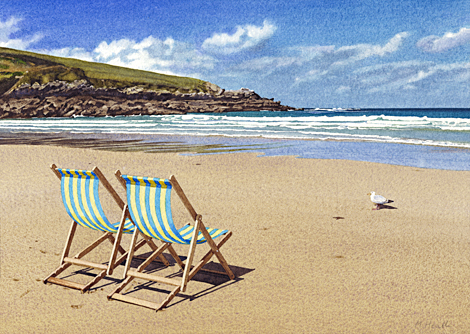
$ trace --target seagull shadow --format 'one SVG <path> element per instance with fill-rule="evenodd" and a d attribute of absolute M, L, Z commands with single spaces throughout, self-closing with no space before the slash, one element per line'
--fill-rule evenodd
<path fill-rule="evenodd" d="M 383 204 L 379 204 L 377 209 L 374 208 L 373 210 L 377 211 L 383 209 L 391 209 L 393 210 L 398 209 L 396 207 L 388 205 Z M 393 203 L 394 201 L 392 200 L 388 200 L 387 204 L 388 203 Z"/>

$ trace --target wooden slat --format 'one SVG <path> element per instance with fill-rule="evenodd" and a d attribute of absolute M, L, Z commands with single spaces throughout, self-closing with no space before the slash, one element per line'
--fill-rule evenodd
<path fill-rule="evenodd" d="M 93 280 L 88 283 L 83 287 L 82 292 L 84 292 L 91 288 L 91 287 L 99 281 L 106 276 L 106 270 L 102 270 Z"/>
<path fill-rule="evenodd" d="M 157 257 L 165 251 L 170 244 L 169 243 L 165 243 L 163 242 L 161 246 L 155 251 L 137 268 L 137 272 L 141 272 Z"/>
<path fill-rule="evenodd" d="M 64 262 L 64 258 L 69 256 L 69 253 L 73 238 L 75 234 L 76 230 L 78 224 L 74 221 L 72 221 L 67 238 L 66 244 L 63 251 L 61 258 L 60 264 L 63 264 Z"/>
<path fill-rule="evenodd" d="M 178 294 L 181 288 L 180 286 L 179 286 L 175 288 L 167 297 L 161 304 L 157 310 L 157 311 L 167 306 L 170 301 Z"/>
<path fill-rule="evenodd" d="M 184 270 L 184 265 L 180 258 L 174 249 L 171 244 L 170 244 L 167 249 L 181 269 Z"/>
<path fill-rule="evenodd" d="M 65 270 L 73 264 L 67 263 L 63 263 L 63 264 L 43 280 L 43 281 L 45 284 L 50 277 L 54 277 L 58 275 L 64 271 Z"/>
<path fill-rule="evenodd" d="M 161 283 L 170 285 L 177 286 L 181 285 L 181 280 L 179 279 L 173 279 L 154 275 L 138 272 L 133 270 L 129 270 L 127 274 L 129 276 L 146 280 L 153 281 Z"/>
<path fill-rule="evenodd" d="M 124 268 L 123 277 L 124 279 L 127 275 L 127 273 L 130 267 L 131 263 L 135 250 L 135 246 L 138 238 L 139 232 L 137 228 L 136 227 L 132 236 L 131 243 L 129 248 L 127 260 Z"/>
<path fill-rule="evenodd" d="M 143 233 L 141 233 L 143 237 L 146 241 L 150 248 L 154 251 L 156 251 L 158 248 L 154 242 L 153 242 L 152 238 L 148 236 Z M 169 266 L 170 264 L 163 255 L 164 254 L 160 254 L 158 257 L 165 266 Z"/>
<path fill-rule="evenodd" d="M 109 299 L 113 299 L 125 302 L 132 304 L 138 305 L 152 309 L 157 310 L 159 309 L 160 305 L 156 303 L 151 302 L 136 298 L 127 295 L 115 294 L 114 294 L 109 297 Z"/>
<path fill-rule="evenodd" d="M 197 214 L 195 210 L 189 201 L 174 175 L 171 175 L 169 179 L 173 187 L 183 203 L 186 208 L 189 212 L 193 220 L 196 220 L 197 216 Z"/>
<path fill-rule="evenodd" d="M 108 239 L 113 246 L 114 247 L 116 240 L 113 235 L 110 235 L 109 234 Z M 118 244 L 118 251 L 122 254 L 126 253 L 126 252 L 123 247 Z M 116 235 L 118 233 L 117 231 Z"/>
<path fill-rule="evenodd" d="M 112 234 L 111 232 L 106 232 L 94 242 L 90 245 L 84 249 L 74 256 L 74 258 L 80 258 L 84 256 L 90 252 L 104 241 L 108 239 L 109 235 L 113 235 Z"/>
<path fill-rule="evenodd" d="M 82 290 L 84 287 L 84 285 L 77 283 L 69 281 L 55 277 L 49 277 L 46 282 L 55 284 L 71 288 L 79 290 Z"/>
<path fill-rule="evenodd" d="M 50 167 L 51 169 L 54 173 L 59 179 L 60 181 L 61 179 L 61 174 L 58 170 L 57 172 L 57 166 L 54 164 L 53 163 Z"/>
<path fill-rule="evenodd" d="M 116 267 L 122 263 L 128 256 L 128 252 L 127 252 L 123 254 L 118 258 L 117 259 L 115 263 L 115 267 Z M 144 240 L 140 240 L 134 248 L 134 251 L 136 251 L 146 244 L 146 241 Z M 137 256 L 133 256 L 136 258 L 143 259 L 143 260 L 147 259 L 147 257 Z"/>
<path fill-rule="evenodd" d="M 89 267 L 101 270 L 107 270 L 108 266 L 107 265 L 99 264 L 84 260 L 80 259 L 66 257 L 64 260 L 65 262 L 80 266 L 87 267 Z"/>
<path fill-rule="evenodd" d="M 211 248 L 205 255 L 197 265 L 193 268 L 192 269 L 189 275 L 189 279 L 187 280 L 190 280 L 196 275 L 199 270 L 201 270 L 204 265 L 211 259 L 214 254 Z M 219 243 L 217 246 L 220 249 L 223 244 L 231 237 L 232 233 L 230 232 L 229 231 Z M 230 277 L 228 273 L 226 274 Z"/>
<path fill-rule="evenodd" d="M 123 281 L 112 293 L 107 296 L 108 300 L 111 299 L 112 299 L 113 295 L 118 294 L 131 282 L 134 278 L 130 276 L 127 276 Z"/>
<path fill-rule="evenodd" d="M 227 262 L 220 251 L 218 247 L 213 240 L 209 233 L 206 229 L 201 219 L 200 223 L 201 225 L 201 231 L 207 241 L 213 252 L 216 256 L 226 272 L 227 272 L 230 278 L 230 279 L 234 279 L 234 275 L 229 267 Z M 232 236 L 231 235 L 231 232 L 227 233 L 228 237 Z"/>
<path fill-rule="evenodd" d="M 120 247 L 121 240 L 125 222 L 127 215 L 127 207 L 128 206 L 124 205 L 121 219 L 117 234 L 113 247 L 109 262 L 109 265 L 107 273 L 108 275 L 112 275 L 115 265 L 118 250 Z M 125 254 L 125 251 L 123 250 L 122 254 Z"/>
<path fill-rule="evenodd" d="M 116 170 L 115 175 L 118 180 L 123 187 L 124 189 L 128 189 L 126 187 L 126 183 L 122 177 L 120 176 L 122 175 L 120 171 L 121 170 Z"/>
<path fill-rule="evenodd" d="M 187 259 L 186 261 L 182 279 L 181 284 L 181 289 L 184 293 L 185 292 L 187 283 L 188 281 L 193 259 L 194 259 L 194 255 L 197 243 L 198 233 L 201 227 L 201 216 L 199 215 L 198 214 L 195 222 L 195 226 L 192 237 L 189 250 Z"/>

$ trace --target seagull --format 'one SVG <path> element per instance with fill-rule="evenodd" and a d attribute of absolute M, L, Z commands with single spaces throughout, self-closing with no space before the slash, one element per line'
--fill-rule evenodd
<path fill-rule="evenodd" d="M 379 210 L 382 204 L 389 203 L 389 200 L 384 197 L 380 195 L 376 195 L 375 192 L 370 192 L 372 193 L 369 193 L 371 201 L 376 204 L 376 208 L 372 210 Z"/>

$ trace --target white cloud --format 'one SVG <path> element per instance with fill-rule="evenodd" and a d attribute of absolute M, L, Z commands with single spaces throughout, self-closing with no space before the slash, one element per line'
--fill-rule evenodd
<path fill-rule="evenodd" d="M 4 22 L 0 21 L 0 41 L 4 42 L 8 40 L 9 36 L 13 33 L 19 30 L 18 23 L 21 22 L 21 19 L 14 17 L 9 17 L 11 18 Z"/>
<path fill-rule="evenodd" d="M 343 93 L 347 93 L 351 91 L 351 87 L 350 86 L 346 86 L 342 85 L 340 86 L 336 89 L 336 93 L 343 94 Z"/>
<path fill-rule="evenodd" d="M 407 82 L 411 84 L 412 83 L 423 80 L 424 79 L 432 75 L 436 72 L 436 68 L 433 68 L 427 71 L 420 70 L 417 74 L 410 78 L 409 78 Z"/>
<path fill-rule="evenodd" d="M 10 36 L 14 33 L 20 30 L 19 24 L 23 20 L 15 17 L 11 17 L 5 22 L 0 21 L 0 47 L 4 47 L 18 49 L 26 49 L 30 45 L 42 39 L 42 34 L 37 33 L 32 36 L 28 36 L 24 38 L 11 39 Z"/>
<path fill-rule="evenodd" d="M 331 46 L 292 47 L 287 50 L 290 52 L 297 52 L 296 61 L 291 61 L 291 65 L 297 65 L 297 69 L 293 82 L 296 84 L 326 79 L 324 78 L 344 77 L 346 73 L 354 71 L 360 61 L 373 57 L 383 57 L 399 51 L 404 39 L 409 36 L 409 32 L 401 32 L 392 37 L 383 45 L 361 44 L 352 45 L 339 47 Z M 294 66 L 290 66 L 292 71 Z M 345 70 L 350 67 L 350 71 Z"/>
<path fill-rule="evenodd" d="M 117 41 L 113 41 L 109 44 L 105 41 L 101 42 L 98 46 L 94 51 L 97 55 L 97 60 L 106 59 L 117 55 L 123 51 L 128 49 L 134 46 L 135 44 L 136 43 L 127 39 L 122 39 Z"/>
<path fill-rule="evenodd" d="M 340 47 L 339 49 L 335 51 L 335 55 L 344 55 L 344 59 L 335 62 L 333 65 L 340 65 L 340 66 L 359 61 L 370 57 L 377 56 L 383 57 L 384 56 L 398 51 L 404 39 L 409 36 L 409 32 L 402 32 L 397 34 L 388 41 L 384 46 L 367 44 L 359 44 L 357 45 Z"/>
<path fill-rule="evenodd" d="M 325 46 L 321 46 L 315 45 L 317 46 L 308 46 L 292 47 L 287 50 L 289 50 L 295 52 L 300 53 L 300 57 L 305 60 L 309 60 L 319 56 L 323 54 L 333 53 L 335 50 L 335 46 L 333 45 Z"/>
<path fill-rule="evenodd" d="M 45 51 L 41 51 L 41 53 L 46 53 L 54 56 L 79 59 L 87 61 L 95 61 L 92 54 L 84 49 L 85 48 L 60 48 L 62 49 L 57 49 Z"/>
<path fill-rule="evenodd" d="M 216 54 L 223 54 L 225 55 L 237 53 L 257 46 L 272 37 L 277 28 L 277 27 L 264 20 L 263 27 L 253 26 L 255 25 L 238 26 L 236 32 L 231 35 L 226 33 L 217 33 L 203 42 L 202 47 L 205 51 Z"/>
<path fill-rule="evenodd" d="M 408 61 L 398 62 L 365 67 L 354 71 L 355 80 L 361 84 L 364 89 L 371 93 L 381 92 L 383 93 L 396 91 L 402 89 L 408 90 L 417 88 L 417 86 L 424 87 L 431 87 L 430 83 L 434 83 L 436 87 L 442 86 L 450 82 L 456 84 L 460 82 L 467 82 L 470 77 L 470 63 L 437 64 L 432 62 Z"/>
<path fill-rule="evenodd" d="M 15 38 L 10 38 L 14 34 L 19 35 L 22 19 L 13 16 L 5 21 L 0 21 L 0 47 L 6 47 L 48 54 L 55 56 L 73 58 L 94 62 L 99 62 L 126 67 L 174 75 L 200 77 L 202 72 L 207 72 L 214 69 L 217 61 L 214 57 L 200 50 L 194 45 L 169 38 L 161 40 L 150 35 L 139 41 L 125 38 L 117 40 L 99 42 L 94 49 L 90 51 L 80 47 L 67 47 L 56 49 L 34 49 L 33 44 L 42 38 L 42 34 L 38 33 L 30 36 Z M 247 32 L 252 39 L 263 38 L 264 28 L 250 27 Z"/>
<path fill-rule="evenodd" d="M 421 49 L 426 52 L 433 53 L 438 53 L 443 52 L 448 50 L 465 44 L 470 43 L 470 28 L 462 28 L 456 33 L 448 32 L 444 34 L 444 36 L 440 37 L 432 35 L 427 37 L 423 38 L 417 42 L 417 47 Z"/>
<path fill-rule="evenodd" d="M 293 65 L 299 65 L 299 59 L 295 57 L 269 57 L 267 56 L 246 61 L 238 65 L 232 67 L 232 70 L 243 72 L 252 72 L 265 71 L 270 72 L 282 68 L 289 67 Z"/>
<path fill-rule="evenodd" d="M 161 40 L 152 36 L 148 36 L 140 41 L 126 39 L 116 40 L 109 42 L 103 41 L 95 48 L 91 54 L 95 60 L 113 65 L 126 67 L 174 75 L 191 76 L 199 76 L 199 72 L 213 69 L 215 65 L 216 61 L 212 56 L 202 53 L 196 49 L 194 45 L 169 38 Z"/>

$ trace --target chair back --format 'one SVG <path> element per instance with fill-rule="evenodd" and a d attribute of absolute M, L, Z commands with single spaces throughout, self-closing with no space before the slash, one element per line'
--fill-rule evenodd
<path fill-rule="evenodd" d="M 120 175 L 126 184 L 128 207 L 131 217 L 139 230 L 147 236 L 159 239 L 165 242 L 184 244 L 189 244 L 191 240 L 187 240 L 183 237 L 175 226 L 173 221 L 171 207 L 171 197 L 172 185 L 170 181 L 166 179 Z"/>
<path fill-rule="evenodd" d="M 179 229 L 174 225 L 171 208 L 171 193 L 174 185 L 167 179 L 121 175 L 120 176 L 126 184 L 128 209 L 132 219 L 136 226 L 141 232 L 150 237 L 159 239 L 165 242 L 172 243 L 185 244 L 190 245 L 194 230 L 194 226 L 188 224 Z M 219 237 L 229 231 L 213 228 L 207 228 L 208 232 L 213 239 Z M 203 234 L 199 230 L 196 242 L 200 244 L 207 242 Z"/>
<path fill-rule="evenodd" d="M 58 168 L 56 169 L 61 175 L 61 190 L 63 203 L 69 216 L 77 223 L 82 226 L 101 231 L 108 232 L 116 232 L 116 227 L 111 224 L 105 215 L 100 202 L 99 195 L 99 177 L 92 171 L 84 170 L 64 169 Z"/>

